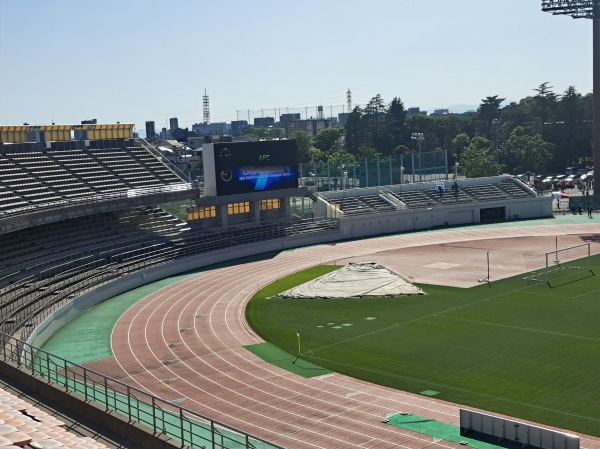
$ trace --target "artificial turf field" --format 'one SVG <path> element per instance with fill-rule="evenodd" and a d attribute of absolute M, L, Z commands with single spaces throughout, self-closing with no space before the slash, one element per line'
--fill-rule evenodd
<path fill-rule="evenodd" d="M 283 278 L 259 291 L 249 303 L 246 311 L 248 322 L 261 337 L 283 349 L 295 358 L 298 353 L 297 330 L 301 336 L 300 358 L 330 370 L 371 382 L 410 392 L 425 394 L 444 400 L 600 437 L 600 255 L 591 257 L 591 271 L 567 269 L 554 272 L 550 283 L 527 281 L 519 276 L 467 289 L 418 284 L 427 295 L 390 298 L 349 299 L 286 299 L 272 298 L 275 294 L 340 267 L 320 266 Z"/>

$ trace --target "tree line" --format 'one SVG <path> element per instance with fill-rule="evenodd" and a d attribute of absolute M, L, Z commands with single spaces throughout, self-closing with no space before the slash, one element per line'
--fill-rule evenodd
<path fill-rule="evenodd" d="M 345 161 L 353 158 L 399 156 L 418 151 L 419 143 L 423 152 L 447 150 L 449 163 L 452 167 L 457 161 L 461 171 L 468 177 L 490 176 L 502 173 L 563 173 L 566 166 L 591 166 L 592 148 L 592 93 L 581 95 L 572 85 L 562 94 L 555 94 L 546 82 L 533 89 L 534 94 L 519 101 L 503 105 L 506 99 L 495 95 L 484 98 L 476 111 L 469 114 L 447 114 L 439 116 L 413 115 L 408 117 L 405 106 L 398 96 L 387 103 L 377 94 L 364 107 L 356 106 L 348 116 L 344 127 L 326 129 L 314 138 L 300 130 L 291 135 L 297 141 L 300 163 L 313 163 L 328 160 Z M 414 133 L 422 133 L 423 139 L 418 143 Z"/>

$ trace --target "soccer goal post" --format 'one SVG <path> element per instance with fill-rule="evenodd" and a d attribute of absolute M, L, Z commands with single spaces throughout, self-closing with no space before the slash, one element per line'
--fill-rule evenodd
<path fill-rule="evenodd" d="M 563 248 L 558 248 L 552 251 L 545 253 L 545 278 L 546 282 L 550 282 L 553 277 L 562 276 L 566 274 L 563 270 L 576 270 L 591 271 L 591 247 L 590 242 Z"/>

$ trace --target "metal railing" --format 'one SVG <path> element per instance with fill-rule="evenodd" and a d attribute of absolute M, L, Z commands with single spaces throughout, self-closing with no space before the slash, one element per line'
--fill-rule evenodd
<path fill-rule="evenodd" d="M 331 219 L 307 219 L 290 222 L 266 222 L 257 228 L 247 228 L 211 233 L 196 231 L 180 236 L 180 242 L 164 246 L 166 242 L 153 239 L 136 240 L 136 248 L 128 249 L 125 241 L 119 241 L 117 245 L 122 250 L 113 254 L 115 243 L 95 247 L 88 252 L 83 250 L 63 257 L 52 259 L 50 264 L 44 264 L 36 275 L 28 269 L 20 271 L 21 276 L 30 275 L 0 289 L 0 328 L 4 331 L 13 334 L 20 328 L 20 338 L 26 340 L 38 325 L 55 311 L 91 289 L 96 288 L 121 276 L 182 258 L 241 245 L 317 232 L 331 231 L 339 228 L 339 221 Z"/>
<path fill-rule="evenodd" d="M 176 165 L 172 163 L 161 154 L 155 147 L 143 138 L 137 138 L 136 141 L 139 142 L 142 147 L 148 151 L 159 161 L 164 165 L 177 174 L 181 179 L 191 183 L 189 176 L 179 169 Z"/>
<path fill-rule="evenodd" d="M 154 434 L 161 434 L 178 442 L 182 448 L 199 448 L 222 449 L 236 448 L 257 449 L 283 449 L 283 447 L 247 433 L 226 424 L 181 407 L 119 381 L 28 344 L 0 331 L 1 352 L 0 358 L 3 362 L 13 365 L 25 374 L 44 379 L 48 383 L 77 396 L 87 403 L 92 402 L 108 413 L 115 412 L 123 416 L 131 424 L 137 423 L 144 426 Z"/>

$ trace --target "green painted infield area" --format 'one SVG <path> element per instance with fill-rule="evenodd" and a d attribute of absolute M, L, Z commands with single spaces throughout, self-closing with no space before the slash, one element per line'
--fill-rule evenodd
<path fill-rule="evenodd" d="M 401 428 L 426 435 L 431 436 L 433 442 L 440 440 L 450 441 L 456 443 L 467 442 L 469 447 L 473 447 L 479 449 L 497 449 L 500 447 L 510 449 L 522 448 L 524 446 L 515 442 L 507 441 L 502 441 L 498 442 L 496 438 L 490 438 L 483 440 L 468 437 L 461 434 L 460 427 L 425 418 L 410 414 L 396 414 L 388 418 L 389 424 Z"/>
<path fill-rule="evenodd" d="M 520 276 L 467 289 L 420 285 L 428 295 L 391 298 L 315 300 L 311 299 L 280 299 L 271 297 L 277 293 L 338 268 L 329 266 L 316 267 L 282 279 L 258 292 L 248 305 L 247 318 L 253 329 L 263 338 L 289 354 L 298 354 L 296 330 L 300 330 L 302 341 L 301 359 L 327 369 L 371 382 L 424 395 L 435 393 L 436 398 L 592 435 L 600 435 L 600 384 L 597 379 L 600 372 L 600 275 L 600 255 L 591 258 L 592 271 L 570 269 L 553 273 L 551 287 L 547 283 L 526 281 Z"/>
<path fill-rule="evenodd" d="M 305 360 L 289 354 L 271 343 L 262 343 L 253 345 L 245 346 L 246 349 L 266 361 L 281 368 L 306 378 L 329 374 L 331 371 L 318 366 Z"/>

